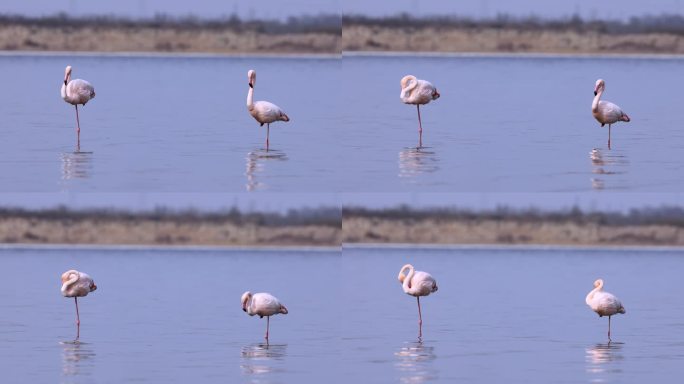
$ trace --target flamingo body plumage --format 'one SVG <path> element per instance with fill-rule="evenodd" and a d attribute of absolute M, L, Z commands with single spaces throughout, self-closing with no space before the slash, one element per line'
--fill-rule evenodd
<path fill-rule="evenodd" d="M 594 283 L 594 289 L 588 293 L 585 300 L 586 304 L 601 317 L 606 316 L 609 318 L 608 337 L 610 341 L 610 320 L 613 315 L 626 313 L 626 311 L 620 300 L 613 294 L 603 291 L 604 281 L 601 279 L 597 279 Z"/>
<path fill-rule="evenodd" d="M 80 148 L 80 124 L 78 112 L 78 104 L 85 106 L 88 101 L 89 101 L 95 97 L 95 91 L 93 86 L 88 81 L 80 79 L 71 79 L 72 66 L 67 66 L 65 70 L 65 75 L 63 83 L 61 87 L 61 96 L 65 102 L 75 106 L 77 122 L 77 135 L 78 145 Z"/>
<path fill-rule="evenodd" d="M 64 297 L 73 297 L 75 301 L 76 311 L 77 316 L 76 320 L 77 328 L 77 333 L 76 340 L 78 341 L 80 334 L 80 318 L 77 298 L 86 296 L 91 292 L 95 291 L 97 287 L 93 279 L 88 274 L 74 270 L 68 270 L 62 274 L 61 279 L 62 283 L 61 292 Z"/>
<path fill-rule="evenodd" d="M 405 75 L 400 82 L 401 89 L 400 100 L 406 104 L 416 105 L 417 109 L 419 124 L 419 147 L 422 147 L 422 121 L 420 111 L 420 105 L 424 105 L 429 103 L 434 100 L 438 99 L 440 95 L 435 86 L 428 81 L 419 79 L 412 75 Z"/>
<path fill-rule="evenodd" d="M 251 316 L 258 315 L 260 318 L 267 317 L 267 327 L 265 337 L 268 343 L 269 336 L 270 316 L 278 314 L 288 314 L 287 308 L 274 296 L 268 293 L 258 293 L 252 294 L 249 290 L 242 295 L 241 300 L 242 308 L 244 312 Z"/>
<path fill-rule="evenodd" d="M 398 276 L 398 279 L 401 284 L 403 289 L 406 294 L 416 297 L 417 301 L 419 316 L 419 339 L 422 339 L 422 314 L 420 302 L 420 296 L 427 296 L 437 291 L 438 287 L 436 281 L 429 273 L 421 271 L 416 271 L 414 267 L 410 264 L 406 264 L 401 269 Z"/>
<path fill-rule="evenodd" d="M 594 95 L 595 96 L 592 103 L 592 116 L 600 123 L 602 128 L 605 124 L 609 124 L 609 134 L 608 145 L 610 149 L 610 132 L 612 124 L 622 121 L 623 122 L 630 122 L 631 120 L 627 114 L 617 105 L 608 101 L 600 100 L 605 90 L 605 81 L 602 79 L 598 79 L 595 84 Z"/>
<path fill-rule="evenodd" d="M 249 88 L 247 98 L 247 107 L 250 114 L 261 126 L 267 123 L 267 133 L 266 146 L 268 151 L 269 146 L 270 124 L 277 121 L 289 122 L 290 120 L 286 113 L 279 106 L 267 101 L 253 101 L 254 88 L 256 81 L 256 70 L 249 70 L 248 72 Z"/>

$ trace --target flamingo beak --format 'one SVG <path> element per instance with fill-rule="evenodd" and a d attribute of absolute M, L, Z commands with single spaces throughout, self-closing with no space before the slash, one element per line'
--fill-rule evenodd
<path fill-rule="evenodd" d="M 597 94 L 597 91 L 594 91 L 594 96 L 598 95 Z"/>
<path fill-rule="evenodd" d="M 248 87 L 253 88 L 253 85 L 250 80 L 249 85 L 250 86 Z"/>

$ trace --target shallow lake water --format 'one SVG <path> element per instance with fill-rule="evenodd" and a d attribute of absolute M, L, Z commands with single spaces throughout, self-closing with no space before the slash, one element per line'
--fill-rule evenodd
<path fill-rule="evenodd" d="M 234 383 L 238 382 L 271 383 L 322 381 L 336 365 L 340 355 L 336 317 L 339 307 L 329 304 L 328 299 L 338 296 L 338 288 L 328 283 L 329 277 L 339 269 L 340 251 L 291 251 L 283 250 L 249 251 L 130 250 L 78 249 L 6 249 L 0 249 L 0 267 L 9 272 L 0 295 L 0 366 L 6 383 L 35 382 L 87 383 L 97 382 Z M 289 308 L 289 314 L 271 317 L 269 346 L 263 342 L 266 320 L 248 316 L 241 310 L 240 297 L 245 290 L 273 293 Z M 60 274 L 72 267 L 91 274 L 99 288 L 79 301 L 81 324 L 81 344 L 71 343 L 75 336 L 75 311 L 73 299 L 63 298 L 60 293 Z"/>
<path fill-rule="evenodd" d="M 7 248 L 0 249 L 0 266 L 5 273 L 0 298 L 0 365 L 6 382 L 207 382 L 300 383 L 319 382 L 427 383 L 432 382 L 585 382 L 590 383 L 667 382 L 684 374 L 681 331 L 684 327 L 684 305 L 680 299 L 684 286 L 679 274 L 684 265 L 680 250 L 472 248 L 345 248 L 341 257 L 339 251 L 60 248 Z M 422 300 L 423 340 L 418 340 L 416 299 L 403 293 L 396 276 L 401 266 L 408 262 L 434 275 L 440 290 Z M 246 290 L 273 292 L 286 305 L 291 313 L 272 317 L 270 345 L 263 344 L 265 321 L 241 312 L 239 296 Z M 81 320 L 81 343 L 75 345 L 74 301 L 60 296 L 60 274 L 73 266 L 91 274 L 99 289 L 79 301 Z M 599 318 L 583 302 L 597 276 L 605 279 L 606 289 L 621 298 L 628 313 L 613 317 L 613 343 L 607 343 L 607 318 Z"/>
<path fill-rule="evenodd" d="M 350 368 L 348 382 L 427 383 L 431 382 L 506 383 L 613 383 L 668 382 L 684 373 L 684 360 L 682 332 L 684 328 L 684 304 L 681 300 L 684 284 L 679 273 L 684 267 L 681 251 L 536 249 L 398 248 L 394 249 L 344 248 L 343 253 L 343 307 L 350 308 L 343 323 L 343 363 Z M 406 263 L 412 263 L 417 269 L 429 272 L 436 278 L 440 290 L 421 300 L 423 320 L 423 340 L 419 343 L 416 299 L 404 293 L 397 279 L 398 270 Z M 612 344 L 607 342 L 607 319 L 598 317 L 584 302 L 597 277 L 605 279 L 605 290 L 619 296 L 628 313 L 612 318 Z"/>
<path fill-rule="evenodd" d="M 365 192 L 411 191 L 416 192 L 568 192 L 603 190 L 672 192 L 684 190 L 684 158 L 678 155 L 684 150 L 684 131 L 678 115 L 684 83 L 681 70 L 684 59 L 545 57 L 474 57 L 346 56 L 343 63 L 343 74 L 351 80 L 344 83 L 343 93 L 345 139 L 343 152 L 348 155 L 341 171 L 345 190 Z M 401 78 L 407 73 L 431 81 L 441 93 L 441 98 L 421 108 L 423 124 L 423 148 L 419 148 L 417 107 L 403 104 L 399 99 Z M 613 125 L 611 149 L 607 147 L 608 129 L 600 127 L 591 114 L 594 84 L 599 77 L 606 81 L 605 99 L 620 105 L 633 121 Z"/>
<path fill-rule="evenodd" d="M 280 192 L 328 192 L 333 181 L 333 169 L 337 162 L 329 151 L 335 142 L 330 132 L 336 129 L 337 93 L 329 92 L 329 84 L 339 79 L 340 60 L 321 58 L 268 58 L 93 56 L 6 56 L 0 56 L 0 70 L 7 74 L 5 91 L 0 98 L 0 148 L 4 156 L 0 163 L 0 191 L 54 192 L 58 191 L 215 192 L 267 191 Z M 268 100 L 280 106 L 290 116 L 291 122 L 277 122 L 271 125 L 269 153 L 265 151 L 266 126 L 262 127 L 249 115 L 245 105 L 248 88 L 247 72 L 250 68 L 258 71 L 254 100 Z M 94 85 L 97 96 L 84 107 L 79 107 L 81 139 L 77 149 L 75 109 L 60 98 L 60 89 L 66 65 L 73 65 L 73 77 L 86 79 Z"/>

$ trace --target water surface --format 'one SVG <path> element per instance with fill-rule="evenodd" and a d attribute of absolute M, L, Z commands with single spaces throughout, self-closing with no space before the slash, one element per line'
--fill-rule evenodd
<path fill-rule="evenodd" d="M 348 80 L 343 86 L 345 166 L 339 170 L 346 191 L 365 192 L 575 192 L 598 190 L 677 192 L 684 190 L 684 158 L 678 155 L 684 150 L 684 131 L 678 117 L 684 80 L 681 75 L 682 59 L 555 57 L 374 57 L 353 56 L 343 58 L 343 73 Z M 429 80 L 439 89 L 441 98 L 421 108 L 424 148 L 419 149 L 418 123 L 416 107 L 401 103 L 399 81 L 406 73 Z M 603 99 L 617 103 L 628 113 L 632 122 L 613 124 L 611 150 L 607 148 L 608 130 L 600 127 L 591 114 L 594 84 L 599 77 L 607 82 Z"/>
<path fill-rule="evenodd" d="M 343 323 L 343 361 L 350 369 L 348 379 L 352 382 L 422 383 L 443 382 L 493 383 L 498 382 L 531 383 L 615 383 L 668 382 L 684 373 L 684 359 L 682 333 L 684 329 L 684 304 L 681 300 L 684 284 L 679 276 L 684 264 L 680 251 L 499 249 L 344 248 L 343 262 L 345 281 L 342 307 L 350 308 Z M 421 300 L 423 319 L 423 341 L 418 340 L 418 317 L 416 299 L 403 293 L 397 274 L 404 263 L 412 263 L 417 269 L 431 272 L 438 282 L 439 291 Z M 583 301 L 598 277 L 604 278 L 606 290 L 615 294 L 623 301 L 627 314 L 613 317 L 613 342 L 609 344 L 607 338 L 607 318 L 599 318 Z"/>
<path fill-rule="evenodd" d="M 4 156 L 0 163 L 0 192 L 53 192 L 57 191 L 96 192 L 234 192 L 263 190 L 277 192 L 327 192 L 332 190 L 333 171 L 337 163 L 330 149 L 334 143 L 330 131 L 336 129 L 337 94 L 329 91 L 329 84 L 340 76 L 339 60 L 320 58 L 154 57 L 41 55 L 37 56 L 0 56 L 0 70 L 6 74 L 5 90 L 0 97 L 0 148 Z M 255 100 L 268 100 L 282 107 L 292 119 L 289 123 L 278 122 L 271 125 L 271 154 L 264 155 L 266 131 L 246 111 L 246 97 L 248 89 L 247 73 L 248 69 L 257 69 Z M 96 88 L 96 97 L 84 107 L 79 107 L 82 139 L 77 147 L 75 109 L 60 98 L 60 88 L 66 65 L 74 66 L 73 77 L 89 80 Z"/>
<path fill-rule="evenodd" d="M 8 383 L 33 382 L 87 383 L 98 382 L 184 383 L 191 382 L 216 383 L 238 382 L 271 383 L 322 381 L 334 371 L 339 355 L 336 307 L 329 305 L 329 299 L 339 296 L 337 287 L 326 283 L 339 266 L 340 254 L 334 251 L 207 251 L 61 249 L 0 249 L 0 267 L 5 271 L 13 271 L 3 280 L 5 289 L 0 292 L 0 366 L 3 372 L 3 381 Z M 248 316 L 241 310 L 240 297 L 245 290 L 274 293 L 288 308 L 290 314 L 271 317 L 270 345 L 263 343 L 266 320 Z M 60 274 L 71 268 L 77 268 L 92 275 L 99 289 L 79 300 L 81 323 L 81 342 L 75 345 L 75 311 L 73 299 L 63 298 L 60 293 Z"/>

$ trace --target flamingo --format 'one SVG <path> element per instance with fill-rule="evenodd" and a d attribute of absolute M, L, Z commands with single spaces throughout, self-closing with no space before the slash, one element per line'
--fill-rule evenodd
<path fill-rule="evenodd" d="M 400 100 L 406 104 L 413 104 L 417 106 L 419 125 L 419 147 L 422 147 L 422 124 L 420 112 L 420 105 L 428 104 L 430 101 L 438 99 L 440 95 L 435 86 L 425 80 L 421 80 L 412 75 L 407 75 L 402 78 L 400 83 L 401 87 Z"/>
<path fill-rule="evenodd" d="M 619 121 L 630 122 L 629 116 L 618 106 L 608 101 L 600 100 L 605 90 L 605 83 L 603 79 L 598 79 L 595 84 L 594 97 L 592 104 L 592 116 L 600 123 L 602 128 L 605 124 L 609 124 L 609 130 L 608 147 L 610 150 L 611 140 L 611 125 Z"/>
<path fill-rule="evenodd" d="M 88 274 L 74 270 L 68 270 L 62 274 L 61 279 L 62 283 L 61 292 L 64 297 L 74 297 L 75 301 L 77 319 L 76 317 L 77 333 L 76 341 L 78 341 L 80 334 L 80 321 L 77 298 L 86 296 L 91 292 L 97 289 L 97 287 L 93 280 Z"/>
<path fill-rule="evenodd" d="M 248 70 L 249 89 L 247 99 L 247 107 L 250 114 L 256 121 L 260 123 L 260 127 L 267 123 L 267 128 L 266 149 L 269 150 L 269 145 L 270 123 L 277 121 L 281 121 L 290 122 L 289 118 L 282 109 L 274 104 L 267 101 L 253 101 L 254 87 L 256 80 L 256 70 Z"/>
<path fill-rule="evenodd" d="M 619 313 L 624 314 L 626 313 L 625 309 L 620 301 L 617 297 L 610 293 L 603 291 L 604 280 L 598 278 L 594 283 L 594 289 L 587 295 L 585 300 L 588 306 L 601 317 L 608 316 L 608 335 L 609 343 L 611 340 L 611 316 Z"/>
<path fill-rule="evenodd" d="M 414 267 L 410 264 L 406 264 L 401 269 L 398 276 L 399 283 L 402 283 L 402 287 L 405 293 L 417 298 L 419 317 L 419 339 L 422 339 L 422 318 L 420 302 L 420 296 L 426 296 L 437 291 L 438 289 L 436 281 L 429 273 L 421 271 L 415 271 Z M 408 268 L 408 273 L 404 273 Z"/>
<path fill-rule="evenodd" d="M 258 293 L 252 294 L 249 290 L 241 296 L 242 309 L 250 316 L 258 315 L 260 318 L 267 317 L 267 327 L 265 337 L 267 344 L 269 339 L 270 316 L 278 314 L 288 314 L 287 308 L 283 305 L 280 302 L 276 297 L 268 293 Z"/>
<path fill-rule="evenodd" d="M 64 82 L 61 88 L 61 97 L 68 103 L 74 105 L 76 110 L 77 126 L 78 143 L 80 147 L 80 125 L 78 111 L 78 104 L 85 106 L 86 103 L 95 97 L 95 91 L 93 86 L 87 81 L 80 79 L 76 79 L 72 80 L 71 78 L 72 66 L 66 66 L 65 73 Z"/>

